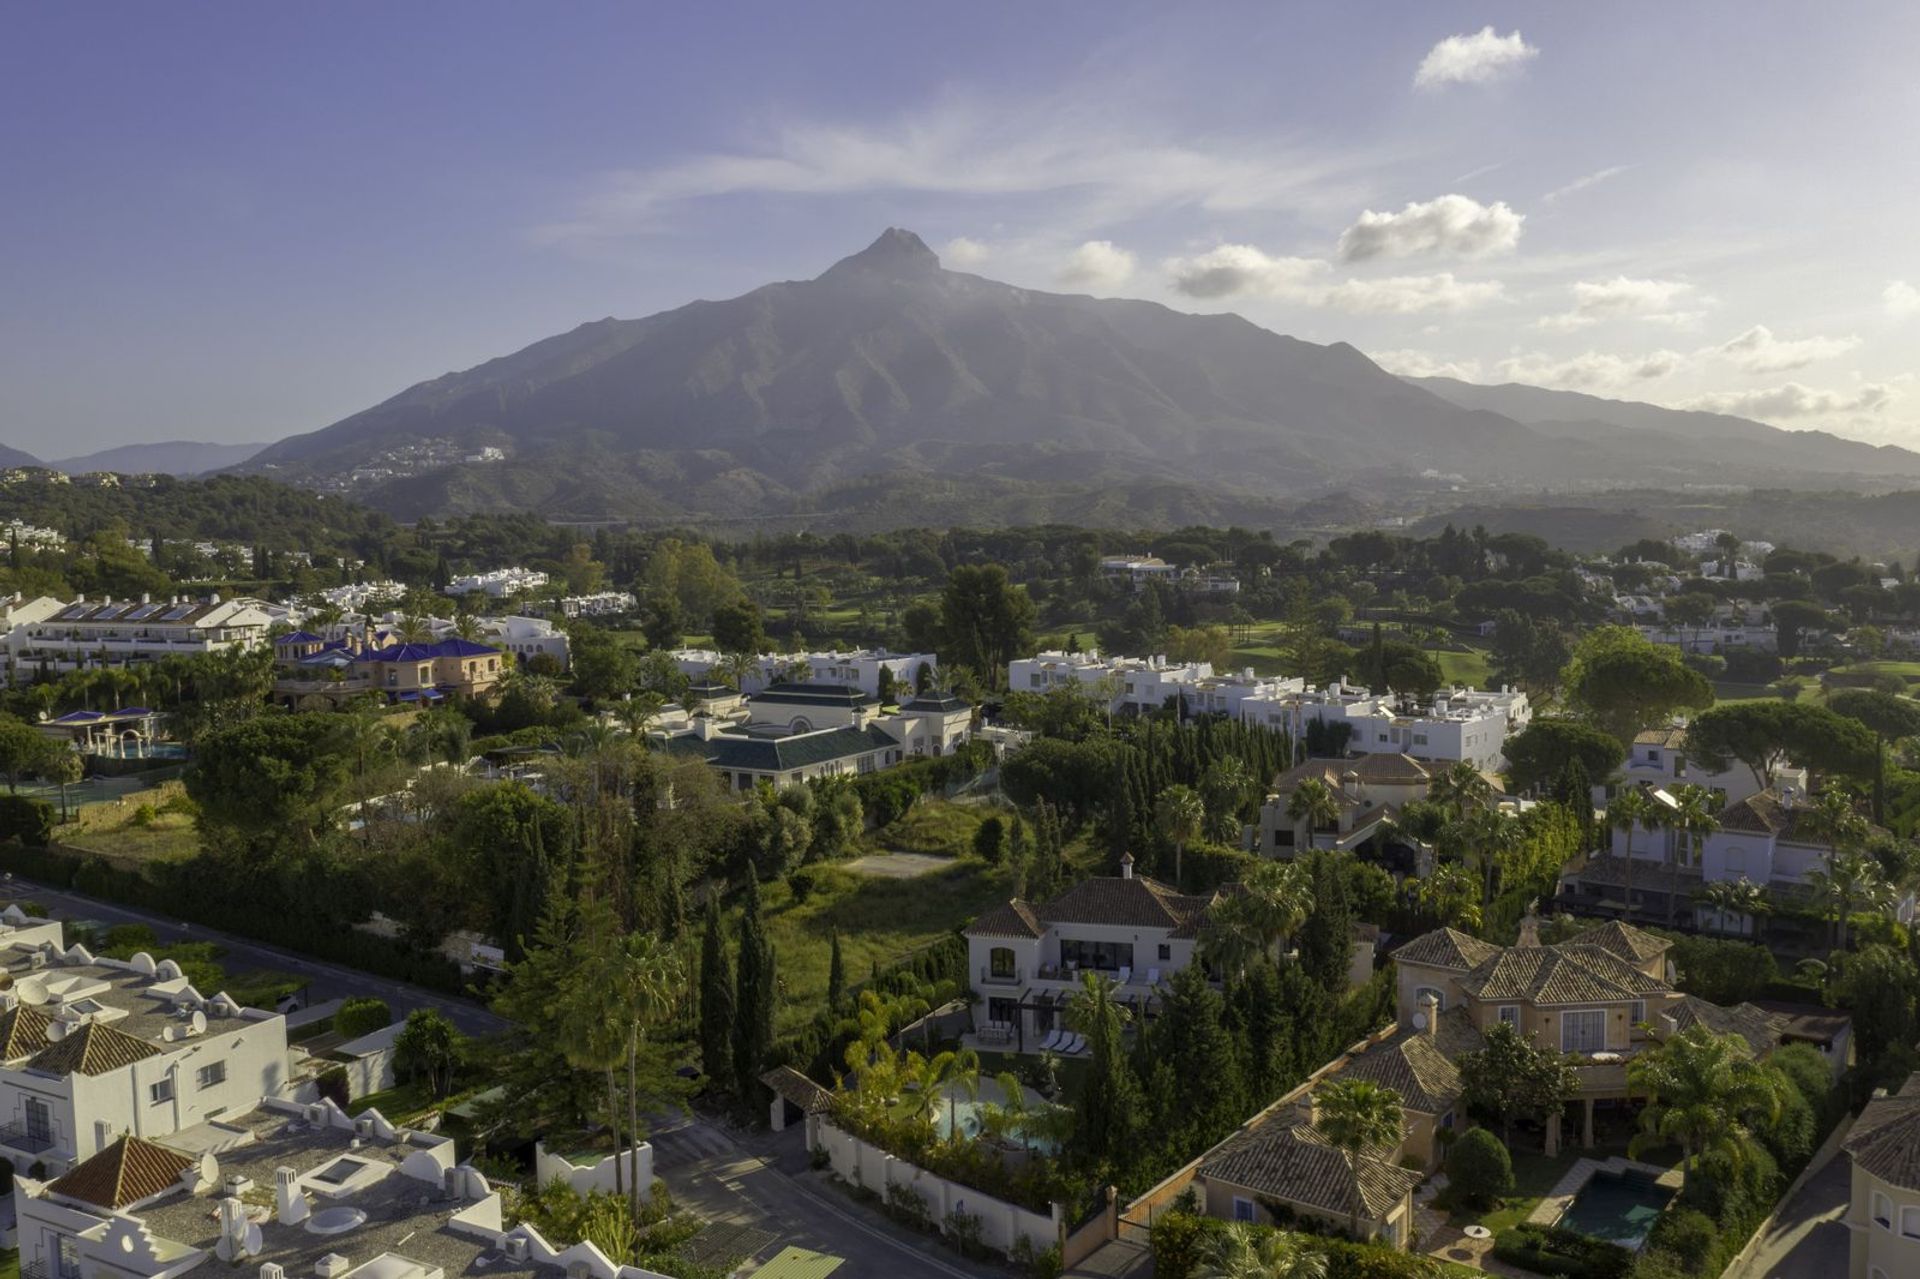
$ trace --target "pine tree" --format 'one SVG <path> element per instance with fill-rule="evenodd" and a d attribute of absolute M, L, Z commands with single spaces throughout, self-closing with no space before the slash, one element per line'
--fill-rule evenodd
<path fill-rule="evenodd" d="M 751 1106 L 759 1090 L 758 1078 L 772 1041 L 772 957 L 764 932 L 757 878 L 749 873 L 739 933 L 733 1037 L 733 1075 L 738 1096 Z"/>
<path fill-rule="evenodd" d="M 1174 975 L 1162 996 L 1162 1013 L 1151 1029 L 1157 1055 L 1170 1064 L 1174 1077 L 1181 1081 L 1181 1102 L 1176 1121 L 1185 1132 L 1179 1144 L 1183 1149 L 1204 1149 L 1231 1132 L 1243 1119 L 1246 1109 L 1235 1045 L 1223 1021 L 1223 997 L 1209 986 L 1199 965 L 1190 965 Z"/>
<path fill-rule="evenodd" d="M 843 1013 L 846 1002 L 846 983 L 841 942 L 837 929 L 831 936 L 830 964 L 827 988 L 827 1004 L 830 1014 L 837 1017 Z"/>
<path fill-rule="evenodd" d="M 709 900 L 701 959 L 699 1013 L 699 1039 L 702 1070 L 716 1087 L 732 1090 L 734 1077 L 732 1042 L 735 1014 L 733 975 L 723 939 L 717 901 Z"/>

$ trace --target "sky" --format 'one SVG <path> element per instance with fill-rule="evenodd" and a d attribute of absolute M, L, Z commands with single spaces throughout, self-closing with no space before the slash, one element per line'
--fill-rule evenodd
<path fill-rule="evenodd" d="M 15 0 L 0 40 L 0 441 L 50 459 L 141 440 L 265 441 L 323 426 L 421 381 L 607 315 L 630 317 L 818 273 L 894 224 L 917 231 L 952 266 L 1035 288 L 1143 298 L 1194 311 L 1230 310 L 1309 341 L 1349 341 L 1395 371 L 1543 385 L 1744 415 L 1920 449 L 1920 74 L 1920 4 L 1867 0 L 1835 10 L 1803 3 L 1208 3 L 747 4 L 229 3 L 38 5 Z"/>

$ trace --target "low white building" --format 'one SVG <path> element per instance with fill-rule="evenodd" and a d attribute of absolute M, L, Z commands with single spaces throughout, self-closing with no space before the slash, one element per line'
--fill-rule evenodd
<path fill-rule="evenodd" d="M 1459 686 L 1440 690 L 1424 703 L 1348 684 L 1343 680 L 1321 688 L 1246 699 L 1239 712 L 1246 721 L 1289 732 L 1298 740 L 1305 738 L 1309 722 L 1349 726 L 1348 752 L 1405 754 L 1427 762 L 1470 762 L 1485 773 L 1503 769 L 1506 736 L 1524 730 L 1532 718 L 1527 694 L 1510 686 L 1488 692 Z"/>
<path fill-rule="evenodd" d="M 740 691 L 750 695 L 780 683 L 847 684 L 874 698 L 880 695 L 881 670 L 889 671 L 895 696 L 909 697 L 920 683 L 923 670 L 930 680 L 938 669 L 938 659 L 933 653 L 895 653 L 881 648 L 844 651 L 830 650 L 788 654 L 762 653 L 740 680 Z M 679 671 L 696 681 L 708 679 L 728 658 L 718 650 L 683 648 L 671 652 Z"/>
<path fill-rule="evenodd" d="M 560 610 L 562 615 L 570 618 L 618 615 L 634 612 L 638 602 L 632 593 L 620 591 L 603 591 L 588 594 L 567 596 L 560 600 Z"/>
<path fill-rule="evenodd" d="M 1772 624 L 1736 623 L 1710 623 L 1697 626 L 1669 623 L 1658 625 L 1640 625 L 1637 630 L 1651 643 L 1677 647 L 1688 653 L 1711 654 L 1733 649 L 1748 649 L 1764 652 L 1776 652 L 1778 648 L 1778 631 Z"/>
<path fill-rule="evenodd" d="M 931 693 L 909 697 L 896 711 L 886 711 L 875 697 L 847 684 L 787 683 L 770 686 L 740 703 L 730 689 L 704 704 L 705 712 L 692 717 L 687 732 L 667 735 L 667 748 L 685 756 L 698 756 L 718 771 L 726 788 L 746 792 L 763 781 L 779 788 L 825 776 L 869 774 L 915 757 L 949 755 L 972 738 L 973 706 L 954 696 Z"/>
<path fill-rule="evenodd" d="M 478 630 L 484 641 L 513 656 L 517 664 L 523 665 L 532 657 L 542 654 L 550 656 L 564 669 L 570 665 L 570 647 L 568 635 L 547 619 L 520 615 L 504 616 L 479 620 Z"/>
<path fill-rule="evenodd" d="M 322 590 L 317 594 L 324 603 L 346 610 L 365 611 L 369 605 L 398 601 L 409 593 L 406 585 L 394 580 L 386 579 L 367 582 L 347 584 Z"/>
<path fill-rule="evenodd" d="M 1647 731 L 1637 735 L 1620 770 L 1621 784 L 1666 787 L 1681 784 L 1699 785 L 1718 793 L 1724 802 L 1739 802 L 1763 789 L 1764 783 L 1745 765 L 1735 761 L 1722 771 L 1710 771 L 1691 759 L 1685 751 L 1686 729 L 1683 724 Z M 1805 793 L 1808 782 L 1807 770 L 1781 761 L 1773 769 L 1773 784 Z M 1603 808 L 1611 790 L 1604 784 L 1595 784 L 1595 804 Z"/>
<path fill-rule="evenodd" d="M 191 656 L 263 644 L 274 618 L 259 601 L 245 598 L 224 600 L 217 593 L 200 600 L 181 597 L 157 601 L 148 596 L 126 600 L 78 598 L 68 603 L 45 597 L 15 607 L 5 641 L 9 681 L 20 684 L 43 672 L 56 676 L 67 671 L 138 665 L 172 655 Z"/>
<path fill-rule="evenodd" d="M 1238 717 L 1244 704 L 1254 699 L 1271 699 L 1304 692 L 1303 680 L 1259 676 L 1250 668 L 1218 674 L 1208 662 L 1174 663 L 1163 655 L 1144 657 L 1103 657 L 1096 651 L 1073 653 L 1051 650 L 1009 662 L 1009 690 L 1044 693 L 1072 687 L 1114 712 L 1144 712 L 1162 709 L 1176 695 L 1187 714 L 1215 713 Z"/>
<path fill-rule="evenodd" d="M 495 599 L 540 589 L 549 583 L 549 576 L 544 572 L 517 567 L 508 567 L 459 577 L 448 582 L 442 593 L 455 598 L 477 591 Z"/>

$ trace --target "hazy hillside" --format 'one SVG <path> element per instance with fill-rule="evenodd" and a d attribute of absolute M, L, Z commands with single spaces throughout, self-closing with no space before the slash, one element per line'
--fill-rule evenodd
<path fill-rule="evenodd" d="M 210 473 L 246 462 L 267 446 L 259 443 L 233 444 L 170 441 L 155 443 L 126 445 L 49 463 L 55 468 L 75 474 L 99 471 L 139 474 L 154 473 L 186 477 Z"/>

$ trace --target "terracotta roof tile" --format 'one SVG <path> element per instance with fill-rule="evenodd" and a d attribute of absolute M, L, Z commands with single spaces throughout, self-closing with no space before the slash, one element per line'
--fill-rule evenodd
<path fill-rule="evenodd" d="M 125 1136 L 69 1170 L 47 1187 L 53 1193 L 117 1211 L 162 1193 L 179 1184 L 182 1172 L 195 1163 L 191 1158 L 134 1136 Z"/>
<path fill-rule="evenodd" d="M 39 1008 L 24 1004 L 18 1004 L 0 1015 L 0 1061 L 11 1061 L 34 1054 L 48 1046 L 47 1029 L 52 1019 Z"/>
<path fill-rule="evenodd" d="M 983 913 L 963 930 L 969 936 L 1008 937 L 1038 939 L 1045 931 L 1029 903 L 1016 898 Z"/>
<path fill-rule="evenodd" d="M 1424 1177 L 1373 1154 L 1363 1153 L 1357 1159 L 1358 1177 L 1350 1170 L 1345 1155 L 1327 1145 L 1309 1123 L 1282 1128 L 1275 1125 L 1244 1131 L 1229 1140 L 1197 1170 L 1200 1178 L 1220 1181 L 1287 1201 L 1345 1215 L 1352 1213 L 1357 1196 L 1362 1215 L 1377 1220 L 1391 1212 Z"/>
<path fill-rule="evenodd" d="M 1666 952 L 1673 944 L 1669 941 L 1615 919 L 1577 933 L 1571 940 L 1578 943 L 1599 946 L 1633 963 L 1642 963 Z"/>
<path fill-rule="evenodd" d="M 45 1046 L 27 1064 L 28 1069 L 61 1076 L 76 1073 L 89 1076 L 104 1074 L 160 1054 L 160 1049 L 146 1041 L 120 1031 L 105 1023 L 87 1022 L 67 1033 L 64 1037 Z"/>
<path fill-rule="evenodd" d="M 1467 971 L 1500 953 L 1500 947 L 1451 928 L 1441 928 L 1415 938 L 1393 952 L 1392 958 L 1397 962 Z"/>

